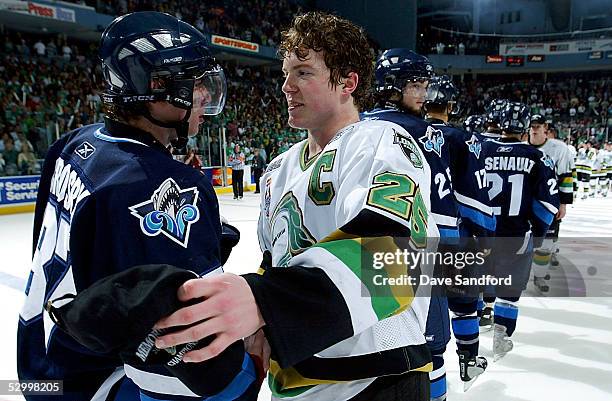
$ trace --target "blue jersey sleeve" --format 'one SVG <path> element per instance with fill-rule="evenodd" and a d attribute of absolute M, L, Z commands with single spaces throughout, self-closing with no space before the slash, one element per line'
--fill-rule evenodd
<path fill-rule="evenodd" d="M 533 233 L 536 238 L 543 238 L 548 228 L 552 223 L 558 210 L 560 203 L 557 181 L 554 170 L 554 162 L 547 156 L 540 152 L 541 156 L 534 166 L 533 184 L 532 193 L 533 193 L 530 217 L 530 221 Z"/>

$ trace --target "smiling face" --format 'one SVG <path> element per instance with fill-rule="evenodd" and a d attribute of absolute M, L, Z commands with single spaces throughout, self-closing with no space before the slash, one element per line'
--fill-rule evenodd
<path fill-rule="evenodd" d="M 300 60 L 294 53 L 289 54 L 283 61 L 283 71 L 285 78 L 282 90 L 286 97 L 289 116 L 288 122 L 291 127 L 307 129 L 312 131 L 321 130 L 333 125 L 342 105 L 353 100 L 350 94 L 343 93 L 341 85 L 333 87 L 330 82 L 330 71 L 325 63 L 322 52 L 316 52 L 309 50 L 308 55 L 304 60 Z"/>

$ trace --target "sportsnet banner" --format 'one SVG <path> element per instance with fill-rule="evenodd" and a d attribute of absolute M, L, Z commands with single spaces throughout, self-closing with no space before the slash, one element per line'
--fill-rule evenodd
<path fill-rule="evenodd" d="M 556 42 L 512 43 L 500 44 L 499 51 L 499 55 L 539 55 L 562 54 L 570 54 L 612 50 L 612 39 L 596 39 L 592 40 L 583 40 Z"/>
<path fill-rule="evenodd" d="M 35 203 L 39 186 L 40 176 L 36 175 L 31 175 L 29 176 L 0 177 L 0 212 L 4 209 L 15 209 L 21 206 L 32 205 Z"/>
<path fill-rule="evenodd" d="M 251 42 L 236 39 L 215 35 L 211 35 L 211 43 L 216 46 L 236 49 L 250 52 L 255 53 L 259 53 L 259 44 Z"/>
<path fill-rule="evenodd" d="M 75 13 L 73 9 L 33 2 L 28 2 L 9 0 L 0 0 L 0 10 L 12 11 L 39 17 L 48 18 L 72 23 L 76 22 Z"/>

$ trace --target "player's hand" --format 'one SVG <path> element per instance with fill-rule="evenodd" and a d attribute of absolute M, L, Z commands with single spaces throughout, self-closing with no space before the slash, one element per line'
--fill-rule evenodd
<path fill-rule="evenodd" d="M 224 273 L 218 276 L 190 280 L 184 283 L 178 290 L 178 299 L 184 302 L 194 299 L 205 298 L 201 302 L 178 310 L 169 316 L 158 321 L 155 327 L 159 329 L 180 326 L 185 326 L 200 322 L 188 328 L 158 338 L 155 345 L 161 349 L 200 340 L 212 335 L 216 337 L 210 344 L 205 347 L 186 353 L 183 358 L 183 362 L 201 362 L 215 357 L 236 341 L 252 335 L 265 324 L 250 288 L 245 279 L 235 274 Z"/>
<path fill-rule="evenodd" d="M 563 219 L 565 217 L 566 213 L 566 204 L 560 204 L 558 212 L 556 215 L 556 219 L 559 220 Z"/>

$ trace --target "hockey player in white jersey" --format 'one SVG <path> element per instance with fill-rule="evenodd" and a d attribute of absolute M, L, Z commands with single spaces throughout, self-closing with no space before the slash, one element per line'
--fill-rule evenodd
<path fill-rule="evenodd" d="M 612 143 L 606 143 L 603 151 L 605 156 L 603 159 L 603 161 L 605 168 L 605 174 L 604 185 L 602 185 L 602 196 L 607 197 L 609 192 L 612 185 Z"/>
<path fill-rule="evenodd" d="M 568 136 L 565 140 L 566 145 L 570 153 L 571 160 L 573 161 L 572 179 L 573 181 L 573 196 L 575 200 L 578 195 L 578 180 L 576 164 L 577 151 L 575 146 L 571 143 L 571 136 Z M 552 264 L 555 264 L 554 260 Z M 558 262 L 555 263 L 558 264 Z"/>
<path fill-rule="evenodd" d="M 273 400 L 362 401 L 428 401 L 431 360 L 424 336 L 429 299 L 420 296 L 422 288 L 409 285 L 392 286 L 386 281 L 375 281 L 379 274 L 386 277 L 409 273 L 401 264 L 391 269 L 374 269 L 370 257 L 378 249 L 392 252 L 399 249 L 393 237 L 401 236 L 411 248 L 424 249 L 438 233 L 429 211 L 429 166 L 415 142 L 399 125 L 383 121 L 359 121 L 359 108 L 363 107 L 372 74 L 373 59 L 364 32 L 349 21 L 319 12 L 296 16 L 290 29 L 283 33 L 280 48 L 285 78 L 282 88 L 288 103 L 289 125 L 308 129 L 308 138 L 273 160 L 262 178 L 262 197 L 258 233 L 264 259 L 259 274 L 236 275 L 224 274 L 212 279 L 192 280 L 178 293 L 181 299 L 207 298 L 160 321 L 159 327 L 193 325 L 189 328 L 164 337 L 161 346 L 183 343 L 186 339 L 216 334 L 216 339 L 208 346 L 184 355 L 192 361 L 206 359 L 219 352 L 236 339 L 264 332 L 271 349 L 269 380 Z"/>
<path fill-rule="evenodd" d="M 592 178 L 591 183 L 591 190 L 592 196 L 604 196 L 604 194 L 607 190 L 608 185 L 607 178 L 607 163 L 608 155 L 606 150 L 604 146 L 601 146 L 597 151 L 593 164 L 594 165 Z"/>
<path fill-rule="evenodd" d="M 577 154 L 575 163 L 576 167 L 578 183 L 578 197 L 581 199 L 585 199 L 588 197 L 590 189 L 590 182 L 593 168 L 591 146 L 591 142 L 587 142 L 580 145 Z"/>
<path fill-rule="evenodd" d="M 570 150 L 562 141 L 548 137 L 549 125 L 541 114 L 531 115 L 531 121 L 529 133 L 529 143 L 537 148 L 552 159 L 554 163 L 560 202 L 559 210 L 548 230 L 546 237 L 541 247 L 534 252 L 532 268 L 534 276 L 534 283 L 541 292 L 546 293 L 550 290 L 547 282 L 550 278 L 549 270 L 553 256 L 558 251 L 555 244 L 558 238 L 560 224 L 566 213 L 567 205 L 573 204 L 573 178 L 572 173 L 575 168 L 574 162 Z"/>

